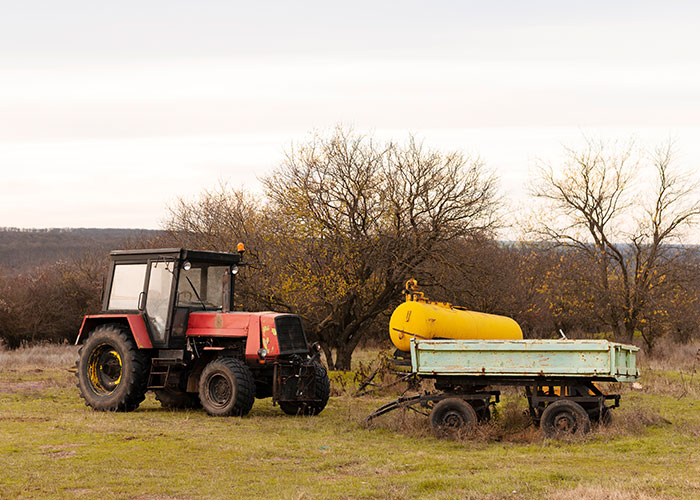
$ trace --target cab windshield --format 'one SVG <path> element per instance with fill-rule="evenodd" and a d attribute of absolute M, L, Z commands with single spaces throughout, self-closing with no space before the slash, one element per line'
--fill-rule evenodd
<path fill-rule="evenodd" d="M 178 283 L 177 302 L 177 307 L 185 307 L 205 309 L 221 309 L 224 287 L 228 285 L 227 266 L 212 266 L 205 264 L 200 264 L 192 263 L 190 270 L 181 269 Z"/>

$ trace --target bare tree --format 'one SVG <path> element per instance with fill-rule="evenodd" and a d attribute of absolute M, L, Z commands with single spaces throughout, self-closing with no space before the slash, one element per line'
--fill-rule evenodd
<path fill-rule="evenodd" d="M 254 241 L 258 235 L 252 233 L 262 215 L 260 209 L 262 202 L 251 194 L 245 191 L 232 189 L 225 183 L 221 183 L 216 189 L 205 190 L 194 200 L 179 199 L 169 207 L 169 216 L 164 227 L 170 236 L 181 240 L 186 239 L 190 246 L 202 249 L 214 249 L 222 251 L 233 251 L 238 241 Z"/>
<path fill-rule="evenodd" d="M 263 180 L 270 205 L 267 210 L 278 219 L 277 247 L 275 251 L 280 301 L 290 304 L 309 321 L 313 336 L 320 340 L 330 368 L 349 369 L 353 351 L 366 334 L 367 326 L 396 300 L 404 283 L 418 267 L 437 252 L 440 243 L 493 229 L 495 221 L 495 180 L 479 159 L 466 158 L 459 153 L 444 153 L 428 149 L 411 137 L 405 147 L 392 143 L 379 143 L 372 138 L 338 128 L 330 137 L 316 135 L 307 143 L 288 152 L 281 167 Z"/>
<path fill-rule="evenodd" d="M 649 155 L 637 156 L 630 145 L 619 149 L 600 142 L 588 140 L 583 150 L 566 149 L 567 161 L 558 168 L 540 163 L 538 179 L 533 189 L 533 195 L 546 202 L 538 216 L 539 223 L 536 230 L 540 236 L 577 249 L 590 260 L 594 270 L 590 278 L 602 317 L 617 336 L 631 340 L 635 331 L 641 330 L 654 294 L 663 290 L 667 271 L 682 254 L 678 245 L 684 228 L 695 223 L 700 215 L 700 203 L 696 195 L 697 186 L 688 175 L 675 169 L 672 160 L 672 143 L 666 144 Z M 653 165 L 654 178 L 642 178 L 640 172 Z"/>

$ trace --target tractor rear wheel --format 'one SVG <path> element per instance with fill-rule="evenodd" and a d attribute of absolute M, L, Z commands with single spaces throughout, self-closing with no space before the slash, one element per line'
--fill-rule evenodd
<path fill-rule="evenodd" d="M 569 435 L 576 435 L 585 434 L 590 431 L 591 425 L 589 416 L 581 405 L 573 401 L 562 399 L 548 405 L 543 412 L 541 417 L 540 426 L 546 437 L 563 437 Z"/>
<path fill-rule="evenodd" d="M 76 374 L 81 395 L 88 406 L 100 411 L 134 411 L 144 399 L 147 388 L 149 364 L 148 357 L 144 351 L 138 349 L 133 339 L 120 325 L 104 325 L 93 331 L 86 342 L 80 347 Z"/>
<path fill-rule="evenodd" d="M 202 405 L 209 415 L 216 416 L 244 416 L 252 409 L 255 397 L 255 384 L 253 376 L 249 368 L 240 360 L 232 358 L 220 358 L 212 361 L 204 368 L 200 377 L 199 388 L 199 398 Z"/>
<path fill-rule="evenodd" d="M 444 399 L 436 404 L 432 410 L 430 416 L 431 424 L 434 434 L 439 437 L 458 437 L 469 433 L 474 430 L 478 420 L 477 414 L 473 407 L 461 398 L 455 397 Z"/>
<path fill-rule="evenodd" d="M 171 387 L 165 387 L 167 388 L 154 390 L 155 397 L 161 404 L 162 408 L 173 409 L 192 409 L 202 407 L 197 393 L 187 393 Z"/>
<path fill-rule="evenodd" d="M 285 401 L 280 401 L 279 405 L 283 412 L 289 415 L 303 415 L 314 416 L 319 414 L 326 407 L 330 393 L 330 381 L 326 369 L 318 363 L 314 363 L 314 395 L 315 401 L 309 402 Z"/>

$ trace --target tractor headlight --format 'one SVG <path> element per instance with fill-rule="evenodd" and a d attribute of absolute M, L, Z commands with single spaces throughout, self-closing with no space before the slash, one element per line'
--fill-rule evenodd
<path fill-rule="evenodd" d="M 260 359 L 265 359 L 268 353 L 267 349 L 263 348 L 260 348 L 257 353 Z"/>
<path fill-rule="evenodd" d="M 311 347 L 311 350 L 314 352 L 320 352 L 321 350 L 321 346 L 319 342 L 314 342 Z"/>

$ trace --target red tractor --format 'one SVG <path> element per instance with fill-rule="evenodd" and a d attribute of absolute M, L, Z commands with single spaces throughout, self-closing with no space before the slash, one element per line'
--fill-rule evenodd
<path fill-rule="evenodd" d="M 109 273 L 104 289 L 102 313 L 85 317 L 75 344 L 81 344 L 77 366 L 78 387 L 87 405 L 102 411 L 133 411 L 143 401 L 148 390 L 152 390 L 162 406 L 170 408 L 191 408 L 201 406 L 213 416 L 245 415 L 251 410 L 255 398 L 271 398 L 286 414 L 317 415 L 327 404 L 330 388 L 328 374 L 319 361 L 319 344 L 309 347 L 300 318 L 296 315 L 271 312 L 233 312 L 233 302 L 235 278 L 242 263 L 243 246 L 239 245 L 239 253 L 229 253 L 175 249 L 132 250 L 112 251 Z"/>

